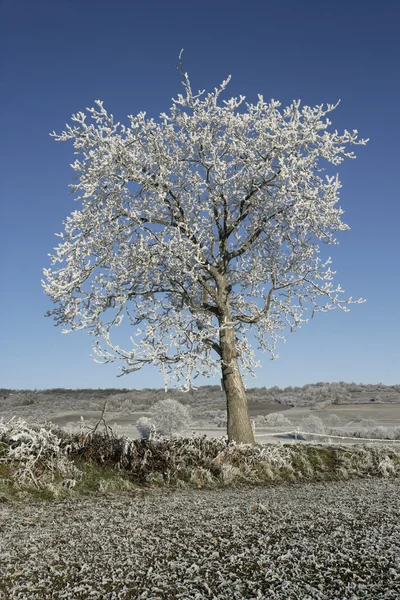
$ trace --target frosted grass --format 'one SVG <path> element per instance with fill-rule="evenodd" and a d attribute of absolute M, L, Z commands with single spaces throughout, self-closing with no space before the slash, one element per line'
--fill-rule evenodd
<path fill-rule="evenodd" d="M 399 599 L 400 595 L 400 480 L 375 479 L 320 483 L 288 484 L 259 488 L 229 488 L 214 490 L 176 490 L 160 489 L 138 490 L 125 496 L 109 495 L 85 499 L 79 498 L 48 502 L 13 502 L 0 505 L 0 598 L 32 600 L 134 599 L 159 600 L 183 599 L 188 600 L 248 600 L 252 599 L 317 600 Z"/>

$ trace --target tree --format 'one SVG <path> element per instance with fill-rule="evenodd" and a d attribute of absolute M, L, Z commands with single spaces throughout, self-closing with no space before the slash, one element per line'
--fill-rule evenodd
<path fill-rule="evenodd" d="M 319 434 L 325 433 L 325 426 L 322 420 L 318 417 L 314 415 L 310 415 L 303 418 L 300 424 L 300 429 L 304 432 L 317 433 L 321 433 Z"/>
<path fill-rule="evenodd" d="M 341 423 L 341 420 L 339 416 L 335 414 L 329 414 L 325 422 L 326 426 L 334 428 L 340 427 Z"/>
<path fill-rule="evenodd" d="M 188 425 L 190 418 L 189 411 L 184 405 L 173 399 L 166 399 L 158 402 L 151 409 L 152 420 L 155 426 L 157 432 L 171 437 L 172 433 L 180 431 Z"/>
<path fill-rule="evenodd" d="M 342 210 L 337 205 L 341 184 L 331 169 L 355 155 L 346 147 L 367 142 L 358 138 L 357 131 L 327 132 L 330 122 L 326 117 L 337 105 L 303 106 L 297 100 L 281 111 L 278 100 L 265 101 L 260 95 L 256 104 L 245 104 L 243 96 L 219 102 L 230 77 L 211 93 L 194 93 L 188 76 L 180 65 L 185 92 L 172 101 L 172 108 L 157 121 L 142 112 L 130 117 L 129 127 L 116 122 L 99 101 L 85 113 L 77 112 L 61 134 L 52 134 L 57 141 L 72 140 L 77 158 L 72 166 L 77 181 L 71 187 L 81 204 L 64 222 L 65 228 L 43 280 L 44 290 L 57 306 L 46 313 L 69 330 L 86 330 L 95 337 L 95 361 L 104 362 L 122 361 L 121 374 L 133 373 L 147 363 L 159 367 L 167 383 L 175 378 L 186 391 L 196 375 L 213 376 L 220 371 L 227 402 L 229 440 L 254 444 L 241 372 L 253 374 L 257 363 L 248 334 L 253 333 L 259 348 L 275 357 L 276 344 L 288 327 L 293 331 L 304 322 L 305 310 L 314 313 L 338 307 L 345 311 L 353 299 L 341 300 L 341 286 L 333 287 L 329 258 L 323 261 L 319 256 L 319 243 L 336 244 L 335 233 L 349 228 L 341 220 Z M 128 345 L 123 349 L 110 334 L 124 320 L 134 329 Z M 323 161 L 329 167 L 323 178 Z"/>

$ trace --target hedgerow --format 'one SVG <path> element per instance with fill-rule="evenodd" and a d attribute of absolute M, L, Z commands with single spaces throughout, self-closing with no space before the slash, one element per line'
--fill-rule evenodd
<path fill-rule="evenodd" d="M 0 486 L 4 493 L 5 489 L 24 490 L 31 488 L 44 491 L 52 497 L 88 490 L 104 492 L 107 488 L 103 478 L 114 478 L 108 487 L 116 491 L 130 489 L 132 485 L 213 486 L 233 484 L 261 484 L 284 481 L 313 481 L 375 476 L 391 477 L 400 475 L 400 448 L 386 446 L 375 447 L 371 445 L 347 446 L 295 443 L 254 445 L 239 445 L 229 442 L 226 437 L 215 439 L 199 436 L 188 438 L 171 438 L 156 437 L 149 440 L 137 440 L 114 436 L 110 427 L 101 430 L 97 428 L 73 434 L 57 428 L 48 423 L 30 425 L 20 419 L 7 422 L 0 421 Z"/>

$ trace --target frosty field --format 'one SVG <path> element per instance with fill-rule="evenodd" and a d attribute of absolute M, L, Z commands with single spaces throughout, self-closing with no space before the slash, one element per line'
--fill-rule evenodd
<path fill-rule="evenodd" d="M 372 479 L 341 482 L 296 484 L 251 488 L 232 488 L 216 490 L 175 490 L 157 489 L 139 490 L 128 495 L 57 501 L 3 504 L 0 510 L 0 599 L 49 599 L 82 600 L 87 598 L 115 600 L 131 599 L 162 600 L 183 599 L 248 600 L 252 599 L 309 600 L 394 600 L 400 598 L 400 483 L 398 479 Z"/>
<path fill-rule="evenodd" d="M 400 425 L 400 404 L 391 403 L 374 405 L 366 404 L 355 404 L 332 406 L 323 410 L 313 410 L 307 407 L 287 407 L 276 404 L 249 404 L 249 411 L 252 418 L 258 415 L 280 412 L 291 421 L 291 430 L 301 426 L 302 419 L 311 415 L 317 416 L 324 422 L 332 414 L 336 415 L 341 419 L 343 428 L 347 428 L 349 435 L 358 427 L 357 419 L 363 418 L 375 421 L 377 426 L 383 426 L 390 432 Z M 56 425 L 72 431 L 79 430 L 81 416 L 84 420 L 85 424 L 94 425 L 101 414 L 101 410 L 94 411 L 80 410 L 67 410 L 57 413 L 41 414 L 42 419 L 46 418 Z M 132 438 L 139 438 L 140 436 L 136 428 L 136 421 L 143 416 L 151 416 L 149 411 L 133 411 L 128 414 L 124 414 L 120 411 L 108 411 L 107 416 L 108 423 L 112 426 L 114 431 L 119 435 L 126 435 Z M 224 434 L 224 428 L 217 427 L 208 419 L 195 419 L 190 428 L 181 433 L 187 437 L 195 433 L 205 434 L 211 437 L 219 437 Z M 29 417 L 35 417 L 40 416 L 30 407 Z M 256 426 L 256 433 L 263 434 L 266 429 Z M 268 443 L 277 440 L 276 436 L 268 438 Z"/>
<path fill-rule="evenodd" d="M 47 433 L 36 434 L 20 421 L 3 422 L 0 454 L 0 600 L 82 600 L 87 599 L 130 600 L 394 600 L 400 598 L 400 446 L 396 437 L 364 445 L 357 439 L 323 444 L 283 442 L 236 448 L 223 441 L 224 430 L 212 421 L 220 406 L 205 403 L 194 417 L 189 437 L 145 442 L 105 436 L 81 438 L 80 416 L 84 417 L 86 431 L 100 419 L 101 397 L 88 405 L 86 397 L 62 404 L 32 393 L 4 397 L 0 413 L 0 420 L 16 414 L 39 422 L 48 419 L 63 430 L 47 425 Z M 351 435 L 353 428 L 382 426 L 391 433 L 400 422 L 399 402 L 374 404 L 347 404 L 320 408 L 249 403 L 250 413 L 255 417 L 280 411 L 290 420 L 290 430 L 298 427 L 306 417 L 318 416 L 329 428 L 329 417 L 336 414 L 339 430 Z M 107 419 L 117 436 L 137 437 L 136 419 L 149 414 L 147 406 L 125 408 L 120 395 L 111 401 Z"/>

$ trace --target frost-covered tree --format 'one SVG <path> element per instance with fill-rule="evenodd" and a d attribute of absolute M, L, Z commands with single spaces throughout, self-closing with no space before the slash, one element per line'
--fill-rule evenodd
<path fill-rule="evenodd" d="M 321 433 L 319 434 L 325 433 L 325 426 L 322 420 L 318 417 L 314 415 L 310 415 L 303 418 L 300 424 L 300 429 L 304 432 L 317 433 Z"/>
<path fill-rule="evenodd" d="M 244 96 L 220 101 L 229 78 L 211 93 L 195 92 L 181 64 L 184 92 L 173 99 L 170 110 L 155 121 L 143 112 L 129 117 L 129 125 L 119 124 L 98 100 L 95 107 L 73 115 L 71 124 L 60 134 L 52 134 L 57 141 L 72 141 L 77 157 L 72 166 L 77 178 L 71 187 L 81 205 L 64 221 L 65 229 L 45 274 L 44 289 L 57 306 L 47 313 L 68 330 L 86 330 L 95 337 L 94 350 L 98 361 L 122 360 L 122 374 L 130 373 L 149 363 L 159 368 L 167 383 L 175 377 L 187 391 L 196 375 L 213 376 L 220 371 L 227 402 L 229 439 L 252 444 L 254 439 L 248 415 L 245 389 L 241 373 L 253 373 L 257 367 L 250 332 L 261 350 L 272 353 L 287 328 L 294 330 L 307 320 L 305 313 L 346 307 L 353 300 L 341 300 L 342 288 L 333 286 L 330 261 L 319 258 L 319 243 L 336 244 L 335 232 L 349 229 L 341 220 L 342 210 L 337 205 L 341 184 L 333 171 L 346 158 L 354 157 L 348 146 L 367 143 L 355 131 L 329 132 L 328 115 L 336 105 L 302 106 L 298 100 L 281 110 L 278 100 L 265 101 L 261 95 L 255 104 L 245 103 Z M 123 348 L 113 332 L 125 320 L 133 331 Z"/>
<path fill-rule="evenodd" d="M 188 426 L 190 418 L 189 409 L 174 399 L 166 399 L 158 402 L 150 409 L 151 411 L 152 421 L 155 425 L 156 431 L 162 434 L 171 436 L 173 432 L 178 432 Z"/>
<path fill-rule="evenodd" d="M 340 418 L 338 415 L 334 414 L 329 414 L 325 422 L 326 426 L 335 428 L 339 427 L 342 423 Z"/>

